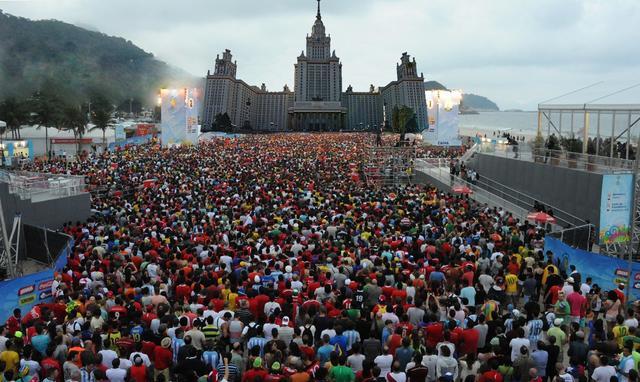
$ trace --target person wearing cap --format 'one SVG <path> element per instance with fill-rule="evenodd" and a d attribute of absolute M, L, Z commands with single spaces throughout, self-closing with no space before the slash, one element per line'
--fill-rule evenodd
<path fill-rule="evenodd" d="M 553 323 L 553 326 L 547 330 L 547 336 L 549 337 L 553 336 L 556 340 L 556 344 L 559 346 L 564 346 L 565 343 L 567 343 L 567 336 L 563 329 L 564 324 L 564 320 L 561 318 L 556 318 Z"/>
<path fill-rule="evenodd" d="M 251 382 L 264 381 L 268 374 L 267 370 L 263 368 L 263 361 L 261 357 L 256 357 L 253 361 L 252 368 L 243 373 L 242 382 Z"/>
<path fill-rule="evenodd" d="M 154 378 L 156 378 L 162 374 L 165 378 L 165 380 L 169 380 L 169 370 L 173 363 L 173 354 L 171 349 L 172 345 L 171 337 L 164 337 L 161 341 L 160 346 L 156 346 L 153 353 L 154 365 Z"/>
<path fill-rule="evenodd" d="M 277 361 L 276 361 L 272 363 L 267 376 L 265 377 L 264 382 L 279 382 L 285 378 L 285 376 L 283 373 L 281 364 Z"/>

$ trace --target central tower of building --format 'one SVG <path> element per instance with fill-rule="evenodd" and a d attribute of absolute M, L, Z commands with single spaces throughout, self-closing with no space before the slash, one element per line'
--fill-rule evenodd
<path fill-rule="evenodd" d="M 344 128 L 344 123 L 346 112 L 341 103 L 342 83 L 342 66 L 339 59 L 331 48 L 331 37 L 327 35 L 322 19 L 320 7 L 320 0 L 318 0 L 318 6 L 316 19 L 312 28 L 312 33 L 306 37 L 306 48 L 297 59 L 295 66 L 295 99 L 294 106 L 289 110 L 291 129 L 299 131 L 336 131 Z"/>

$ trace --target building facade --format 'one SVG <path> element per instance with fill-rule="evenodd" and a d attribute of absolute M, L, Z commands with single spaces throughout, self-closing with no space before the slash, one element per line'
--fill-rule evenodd
<path fill-rule="evenodd" d="M 327 35 L 320 11 L 320 0 L 311 34 L 306 36 L 306 50 L 301 53 L 294 65 L 294 91 L 290 90 L 286 84 L 281 92 L 268 92 L 264 84 L 260 87 L 252 86 L 237 78 L 237 65 L 228 49 L 216 58 L 213 74 L 209 71 L 206 78 L 203 123 L 204 128 L 212 126 L 217 114 L 228 113 L 233 125 L 239 128 L 250 126 L 252 130 L 269 131 L 331 131 L 376 129 L 382 126 L 385 119 L 390 121 L 393 108 L 397 106 L 409 106 L 415 111 L 420 129 L 428 127 L 423 75 L 418 76 L 416 61 L 404 52 L 397 67 L 397 80 L 378 88 L 371 85 L 368 92 L 354 92 L 350 85 L 343 93 L 342 64 L 335 51 L 331 51 L 331 36 Z"/>

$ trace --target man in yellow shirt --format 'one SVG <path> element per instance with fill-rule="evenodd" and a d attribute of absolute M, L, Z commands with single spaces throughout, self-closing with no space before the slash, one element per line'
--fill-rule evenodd
<path fill-rule="evenodd" d="M 15 346 L 11 340 L 7 340 L 5 344 L 6 350 L 0 353 L 0 361 L 5 362 L 5 367 L 4 372 L 12 370 L 15 374 L 18 371 L 17 366 L 19 365 L 20 359 L 19 354 L 15 350 Z"/>
<path fill-rule="evenodd" d="M 616 321 L 617 319 L 617 323 L 616 326 L 614 326 L 612 330 L 614 337 L 616 340 L 619 348 L 622 349 L 622 348 L 624 344 L 624 337 L 629 335 L 629 329 L 628 327 L 624 325 L 624 318 L 622 315 L 618 315 Z"/>
<path fill-rule="evenodd" d="M 505 278 L 506 289 L 505 290 L 507 296 L 508 302 L 516 306 L 518 301 L 518 280 L 519 282 L 518 276 L 509 271 Z"/>

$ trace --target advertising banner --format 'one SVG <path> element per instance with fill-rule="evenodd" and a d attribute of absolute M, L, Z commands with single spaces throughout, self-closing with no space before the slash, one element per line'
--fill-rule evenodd
<path fill-rule="evenodd" d="M 67 263 L 68 256 L 74 244 L 74 240 L 69 237 L 69 239 L 64 247 L 59 253 L 52 267 L 39 272 L 17 278 L 0 282 L 0 295 L 3 296 L 0 302 L 0 322 L 4 323 L 11 315 L 15 308 L 20 308 L 24 315 L 36 305 L 43 303 L 48 303 L 52 301 L 52 285 L 54 278 L 54 271 L 58 272 L 63 270 Z M 51 232 L 54 234 L 61 235 L 57 233 Z"/>
<path fill-rule="evenodd" d="M 438 90 L 436 91 L 426 91 L 425 96 L 427 104 L 428 128 L 423 131 L 423 140 L 433 145 L 442 146 L 460 146 L 461 142 L 459 135 L 459 120 L 458 116 L 461 97 L 460 91 L 450 91 Z"/>
<path fill-rule="evenodd" d="M 34 306 L 40 303 L 47 303 L 52 301 L 52 292 L 51 288 L 54 275 L 53 269 L 47 269 L 40 272 L 14 279 L 0 282 L 0 293 L 3 297 L 0 302 L 0 322 L 5 322 L 12 313 L 14 308 L 20 308 L 24 315 Z"/>
<path fill-rule="evenodd" d="M 115 142 L 119 142 L 125 140 L 126 138 L 125 126 L 122 124 L 117 124 L 115 127 Z"/>
<path fill-rule="evenodd" d="M 600 210 L 599 241 L 600 245 L 622 243 L 627 243 L 630 239 L 630 227 L 632 200 L 633 182 L 633 174 L 628 173 L 622 174 L 613 174 L 603 175 L 602 186 Z"/>
<path fill-rule="evenodd" d="M 198 117 L 199 109 L 196 89 L 182 88 L 184 89 L 161 89 L 161 140 L 164 147 L 183 144 L 197 144 L 197 140 L 199 132 L 198 127 Z"/>
<path fill-rule="evenodd" d="M 619 283 L 627 284 L 629 274 L 628 261 L 617 258 L 594 253 L 579 249 L 573 248 L 552 237 L 545 237 L 545 254 L 548 249 L 553 252 L 555 258 L 559 259 L 561 268 L 568 269 L 570 264 L 575 265 L 583 280 L 590 276 L 593 280 L 593 284 L 597 284 L 604 291 L 616 289 Z M 631 300 L 635 300 L 640 298 L 640 263 L 634 262 L 631 269 Z"/>

